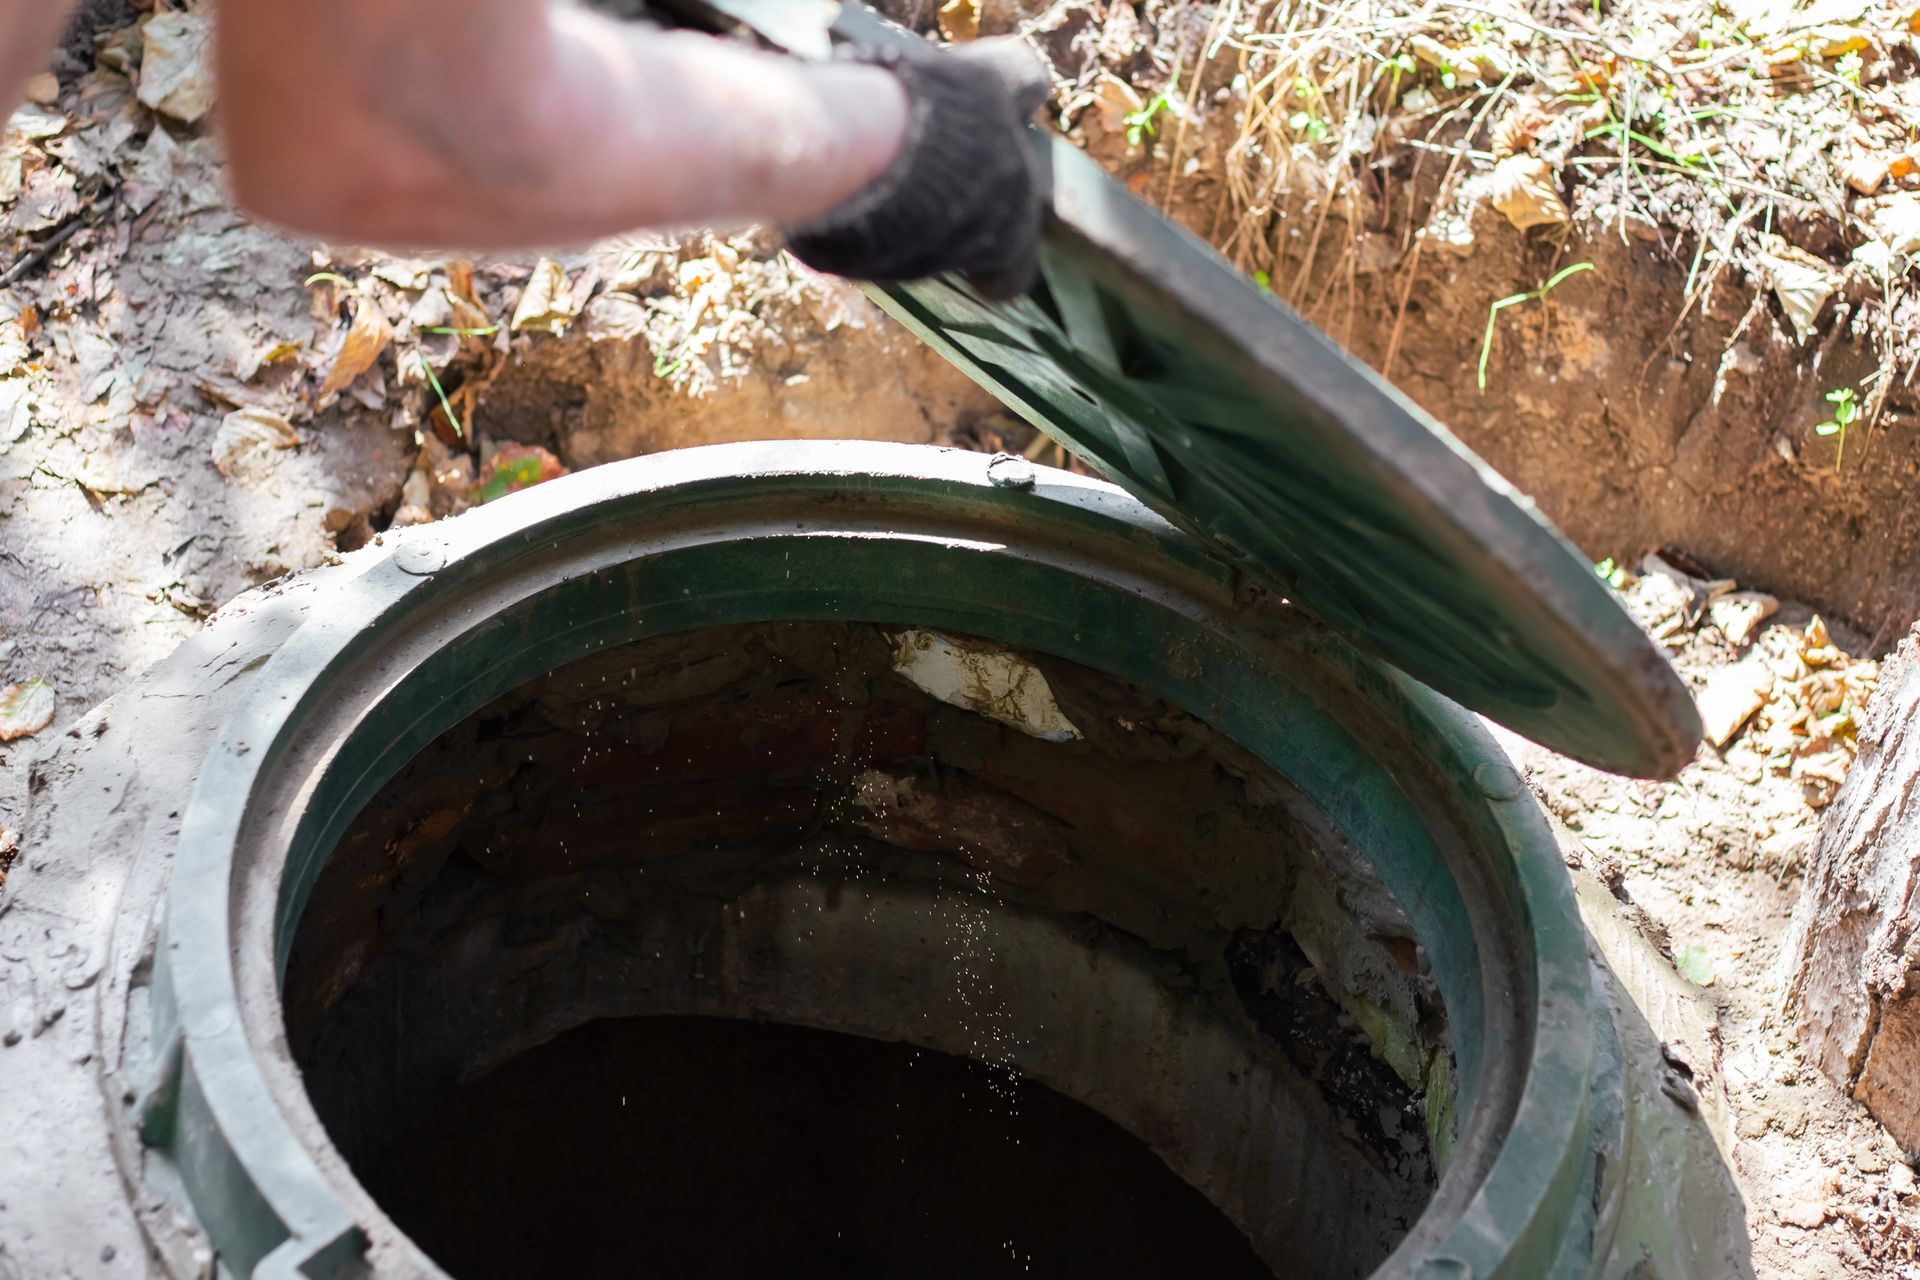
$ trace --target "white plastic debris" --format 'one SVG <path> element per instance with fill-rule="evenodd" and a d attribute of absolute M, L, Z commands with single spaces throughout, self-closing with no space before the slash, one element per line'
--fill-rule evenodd
<path fill-rule="evenodd" d="M 1029 661 L 1011 652 L 962 645 L 932 631 L 912 630 L 895 637 L 893 669 L 930 696 L 948 704 L 983 715 L 1038 739 L 1055 742 L 1075 740 L 1084 735 L 1061 713 L 1043 673 Z"/>

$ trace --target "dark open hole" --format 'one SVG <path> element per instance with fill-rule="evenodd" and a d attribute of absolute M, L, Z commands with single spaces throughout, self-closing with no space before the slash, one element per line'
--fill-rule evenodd
<path fill-rule="evenodd" d="M 1268 1276 L 1240 1231 L 1131 1135 L 1095 1111 L 1003 1070 L 901 1044 L 801 1028 L 688 1016 L 599 1021 L 571 1031 L 455 1091 L 446 1102 L 361 1163 L 362 1180 L 417 1242 L 460 1280 L 522 1280 L 535 1275 L 715 1277 L 772 1276 L 1206 1275 L 1219 1280 Z"/>
<path fill-rule="evenodd" d="M 973 640 L 855 624 L 771 623 L 655 638 L 581 660 L 495 701 L 427 747 L 364 809 L 317 881 L 296 935 L 284 989 L 287 1035 L 327 1134 L 390 1217 L 459 1280 L 502 1274 L 1030 1274 L 1280 1274 L 1294 1280 L 1346 1280 L 1367 1274 L 1406 1232 L 1434 1184 L 1421 1085 L 1446 1067 L 1445 1020 L 1408 924 L 1353 850 L 1299 808 L 1287 780 L 1206 725 L 1143 691 L 1082 667 Z M 1008 679 L 1024 692 L 968 704 L 968 681 Z M 1393 1038 L 1376 1044 L 1356 1013 Z"/>

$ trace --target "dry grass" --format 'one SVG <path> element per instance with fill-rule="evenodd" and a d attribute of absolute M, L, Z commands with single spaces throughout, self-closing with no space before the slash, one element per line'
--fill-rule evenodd
<path fill-rule="evenodd" d="M 1799 266 L 1836 292 L 1863 280 L 1881 370 L 1860 389 L 1868 426 L 1920 358 L 1920 339 L 1896 315 L 1919 310 L 1909 272 L 1920 249 L 1920 215 L 1910 242 L 1900 234 L 1903 205 L 1920 210 L 1920 99 L 1912 6 L 1826 0 L 1818 7 L 1757 3 L 1708 9 L 1689 4 L 1476 3 L 1468 0 L 1230 0 L 1212 8 L 1204 30 L 1159 44 L 1159 59 L 1178 122 L 1159 151 L 1167 160 L 1150 193 L 1170 201 L 1198 129 L 1221 92 L 1234 105 L 1222 195 L 1210 236 L 1232 260 L 1338 337 L 1358 312 L 1357 243 L 1387 235 L 1401 320 L 1430 240 L 1470 229 L 1477 206 L 1498 200 L 1516 157 L 1542 161 L 1563 204 L 1557 224 L 1548 208 L 1533 236 L 1628 232 L 1634 220 L 1686 269 L 1686 289 L 1673 331 L 1728 277 L 1759 293 Z M 1815 258 L 1777 238 L 1787 221 L 1826 220 L 1839 247 Z M 1385 364 L 1390 374 L 1401 328 L 1397 320 Z"/>

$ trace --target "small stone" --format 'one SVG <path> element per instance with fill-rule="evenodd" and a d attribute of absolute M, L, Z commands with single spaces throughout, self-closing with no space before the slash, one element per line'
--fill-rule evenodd
<path fill-rule="evenodd" d="M 1903 1160 L 1891 1163 L 1888 1172 L 1888 1188 L 1896 1195 L 1904 1198 L 1913 1194 L 1916 1188 L 1916 1177 L 1912 1166 Z"/>
<path fill-rule="evenodd" d="M 1888 1170 L 1892 1162 L 1889 1156 L 1877 1146 L 1867 1146 L 1854 1153 L 1854 1163 L 1863 1173 L 1874 1174 Z"/>
<path fill-rule="evenodd" d="M 22 1038 L 22 1033 L 17 1029 L 9 1029 L 0 1039 L 0 1045 L 10 1048 L 19 1044 Z"/>
<path fill-rule="evenodd" d="M 1776 1213 L 1777 1220 L 1784 1224 L 1806 1230 L 1813 1230 L 1824 1224 L 1833 1213 L 1832 1205 L 1839 1192 L 1839 1179 L 1830 1171 L 1821 1170 L 1813 1173 L 1799 1186 L 1789 1193 L 1782 1206 Z"/>
<path fill-rule="evenodd" d="M 1738 1134 L 1743 1139 L 1754 1140 L 1763 1136 L 1770 1128 L 1770 1121 L 1767 1116 L 1758 1112 L 1747 1112 L 1741 1115 L 1737 1127 Z"/>

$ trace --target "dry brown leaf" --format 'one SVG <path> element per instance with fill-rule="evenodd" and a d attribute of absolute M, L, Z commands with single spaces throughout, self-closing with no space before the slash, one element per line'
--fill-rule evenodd
<path fill-rule="evenodd" d="M 33 104 L 22 104 L 4 124 L 4 132 L 25 141 L 38 141 L 59 136 L 72 127 L 74 121 L 62 111 Z"/>
<path fill-rule="evenodd" d="M 210 16 L 193 12 L 158 12 L 143 24 L 143 49 L 137 98 L 149 108 L 190 124 L 204 116 L 213 105 L 214 91 Z"/>
<path fill-rule="evenodd" d="M 1551 117 L 1538 99 L 1530 95 L 1521 95 L 1496 123 L 1491 133 L 1491 148 L 1496 158 L 1503 158 L 1528 151 L 1540 134 L 1551 122 Z"/>
<path fill-rule="evenodd" d="M 232 477 L 234 464 L 246 454 L 256 449 L 285 449 L 297 446 L 299 439 L 293 428 L 283 416 L 263 408 L 251 407 L 237 409 L 227 415 L 216 433 L 212 448 L 212 460 L 222 475 Z"/>
<path fill-rule="evenodd" d="M 519 299 L 510 322 L 512 332 L 541 331 L 557 335 L 563 333 L 573 317 L 571 306 L 571 285 L 563 268 L 551 258 L 542 258 L 535 267 Z"/>
<path fill-rule="evenodd" d="M 252 381 L 262 367 L 290 360 L 302 350 L 301 343 L 277 339 L 269 339 L 248 352 L 235 362 L 234 376 L 242 382 Z"/>
<path fill-rule="evenodd" d="M 1763 664 L 1750 660 L 1714 672 L 1696 699 L 1705 738 L 1714 747 L 1723 749 L 1739 730 L 1771 698 L 1775 680 L 1773 673 Z"/>
<path fill-rule="evenodd" d="M 0 144 L 0 207 L 4 207 L 18 198 L 24 185 L 24 151 L 22 145 L 9 141 Z"/>
<path fill-rule="evenodd" d="M 961 42 L 975 40 L 980 34 L 980 0 L 947 0 L 936 13 L 939 28 L 944 38 L 950 42 Z"/>
<path fill-rule="evenodd" d="M 1409 43 L 1409 49 L 1418 60 L 1437 69 L 1445 69 L 1452 66 L 1455 58 L 1453 50 L 1431 35 L 1421 33 L 1413 36 Z"/>
<path fill-rule="evenodd" d="M 1523 230 L 1536 226 L 1566 224 L 1571 217 L 1559 194 L 1552 169 L 1544 159 L 1517 154 L 1502 161 L 1493 169 L 1490 202 L 1517 228 Z"/>
<path fill-rule="evenodd" d="M 55 704 L 55 690 L 46 679 L 34 679 L 0 688 L 0 744 L 35 734 L 52 722 Z"/>
<path fill-rule="evenodd" d="M 10 444 L 20 439 L 33 424 L 29 389 L 25 379 L 9 378 L 0 381 L 0 445 Z"/>
<path fill-rule="evenodd" d="M 446 264 L 446 273 L 448 277 L 448 291 L 452 296 L 463 299 L 478 309 L 481 305 L 476 290 L 474 280 L 474 268 L 472 262 L 464 259 L 456 259 Z"/>
<path fill-rule="evenodd" d="M 1909 254 L 1920 253 L 1920 193 L 1900 193 L 1891 196 L 1869 215 L 1869 221 L 1875 233 L 1897 254 Z"/>
<path fill-rule="evenodd" d="M 354 300 L 352 319 L 315 398 L 315 408 L 324 408 L 374 364 L 392 340 L 393 331 L 381 308 L 372 298 L 362 296 Z"/>
<path fill-rule="evenodd" d="M 58 101 L 60 86 L 58 79 L 53 73 L 44 71 L 29 78 L 22 87 L 22 95 L 27 101 L 44 106 L 52 106 Z"/>
<path fill-rule="evenodd" d="M 1806 342 L 1815 331 L 1817 317 L 1837 288 L 1837 278 L 1827 263 L 1777 237 L 1771 237 L 1768 251 L 1756 254 L 1756 259 L 1769 275 L 1774 290 L 1800 342 Z"/>
<path fill-rule="evenodd" d="M 1836 172 L 1848 186 L 1863 196 L 1871 196 L 1877 192 L 1890 175 L 1892 161 L 1886 156 L 1854 151 L 1843 155 L 1836 160 Z"/>

